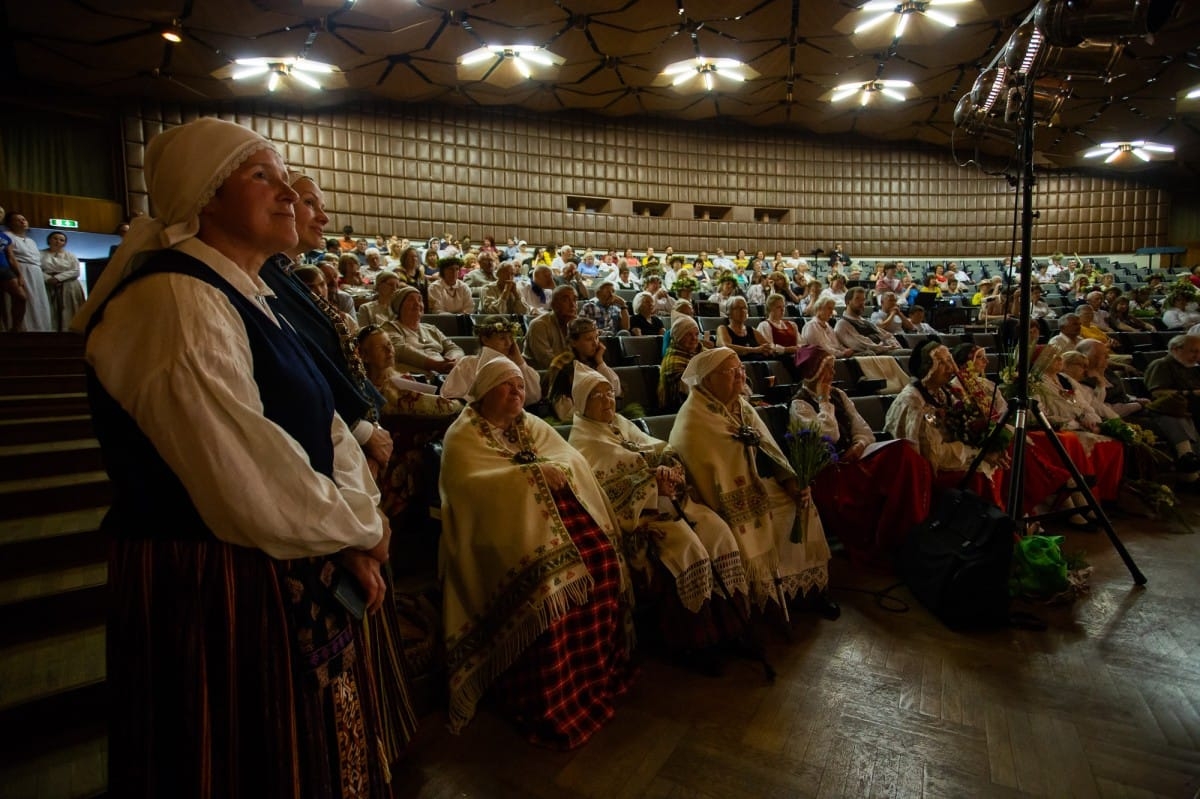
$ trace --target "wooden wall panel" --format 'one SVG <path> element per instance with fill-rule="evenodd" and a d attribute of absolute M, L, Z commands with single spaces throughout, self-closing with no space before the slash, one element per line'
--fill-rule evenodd
<path fill-rule="evenodd" d="M 447 232 L 479 241 L 486 233 L 502 241 L 510 235 L 533 243 L 663 250 L 669 244 L 683 252 L 748 249 L 809 251 L 843 241 L 852 254 L 997 257 L 1008 255 L 1015 194 L 1005 180 L 955 165 L 948 152 L 813 138 L 778 131 L 684 127 L 664 121 L 538 116 L 530 113 L 364 104 L 317 112 L 258 103 L 218 108 L 215 113 L 251 127 L 283 145 L 291 166 L 312 175 L 325 189 L 331 235 L 347 224 L 363 235 L 394 233 L 417 241 Z M 1140 247 L 1167 245 L 1170 197 L 1160 189 L 1123 178 L 1057 172 L 1040 174 L 1034 197 L 1041 216 L 1034 229 L 1035 252 L 1125 253 Z M 124 110 L 130 209 L 148 210 L 141 165 L 145 142 L 161 129 L 197 117 L 197 109 L 144 103 Z M 608 209 L 641 201 L 672 204 L 668 215 L 649 217 L 580 211 L 569 206 L 567 196 L 608 199 Z M 695 205 L 788 209 L 786 221 L 696 220 Z"/>
<path fill-rule="evenodd" d="M 79 224 L 79 230 L 100 233 L 112 233 L 123 220 L 124 212 L 120 204 L 102 199 L 43 193 L 10 190 L 3 193 L 6 211 L 19 211 L 26 217 L 31 227 L 46 228 L 51 218 L 75 219 Z M 67 229 L 68 238 L 72 231 Z"/>

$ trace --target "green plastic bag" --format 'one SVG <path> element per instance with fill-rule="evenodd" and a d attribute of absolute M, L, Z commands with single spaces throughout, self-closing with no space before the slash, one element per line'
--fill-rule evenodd
<path fill-rule="evenodd" d="M 1056 595 L 1070 588 L 1068 576 L 1068 565 L 1061 548 L 1064 537 L 1058 536 L 1029 535 L 1018 539 L 1013 552 L 1013 571 L 1010 583 L 1010 595 L 1017 596 L 1048 597 Z"/>

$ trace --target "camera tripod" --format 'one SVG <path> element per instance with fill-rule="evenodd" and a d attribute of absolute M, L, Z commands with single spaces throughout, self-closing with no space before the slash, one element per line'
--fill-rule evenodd
<path fill-rule="evenodd" d="M 1020 299 L 1017 336 L 1016 395 L 968 470 L 964 482 L 978 469 L 989 447 L 1011 419 L 1014 429 L 1007 513 L 1017 522 L 1035 520 L 1077 511 L 1054 511 L 1034 517 L 1023 517 L 1021 511 L 1025 480 L 1025 455 L 1030 417 L 1050 442 L 1061 464 L 1073 476 L 1074 490 L 1081 494 L 1133 578 L 1136 585 L 1145 585 L 1147 581 L 1117 535 L 1110 521 L 1038 405 L 1037 400 L 1030 397 L 1029 378 L 1031 356 L 1029 339 L 1031 315 L 1032 231 L 1035 214 L 1032 207 L 1034 178 L 1033 159 L 1034 134 L 1033 91 L 1029 88 L 1023 92 L 1019 148 L 1022 169 L 1020 177 L 1022 208 L 1021 226 Z"/>

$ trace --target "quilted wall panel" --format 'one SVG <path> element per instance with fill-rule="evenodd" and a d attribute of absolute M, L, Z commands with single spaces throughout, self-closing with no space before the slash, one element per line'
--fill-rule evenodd
<path fill-rule="evenodd" d="M 418 240 L 448 232 L 478 241 L 485 235 L 520 238 L 542 245 L 570 243 L 577 247 L 696 250 L 814 250 L 842 241 L 851 253 L 913 257 L 1004 257 L 1011 252 L 1016 195 L 1005 180 L 956 165 L 947 151 L 891 148 L 874 144 L 800 137 L 781 132 L 636 119 L 620 120 L 369 104 L 315 112 L 260 103 L 223 107 L 216 114 L 249 126 L 278 143 L 290 166 L 313 176 L 325 191 L 332 236 L 348 223 L 360 234 L 394 234 Z M 1169 194 L 1129 178 L 1051 171 L 1037 176 L 1034 252 L 1123 253 L 1168 243 Z M 157 132 L 200 115 L 200 109 L 145 103 L 125 109 L 125 156 L 130 209 L 149 211 L 141 165 L 146 142 Z M 611 206 L 629 209 L 633 203 L 651 203 L 665 212 L 649 216 L 609 213 Z M 763 221 L 753 209 L 782 210 L 782 221 Z"/>

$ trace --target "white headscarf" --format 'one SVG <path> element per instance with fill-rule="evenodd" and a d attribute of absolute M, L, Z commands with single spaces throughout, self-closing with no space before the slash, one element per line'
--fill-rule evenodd
<path fill-rule="evenodd" d="M 142 265 L 144 254 L 175 246 L 199 233 L 199 214 L 231 174 L 256 152 L 265 149 L 275 149 L 272 143 L 257 133 L 240 125 L 211 117 L 203 117 L 192 122 L 166 130 L 153 138 L 146 149 L 144 173 L 150 199 L 158 216 L 135 218 L 86 303 L 72 322 L 72 329 L 82 333 L 95 312 L 130 273 Z"/>
<path fill-rule="evenodd" d="M 485 362 L 481 361 L 469 393 L 476 400 L 482 399 L 490 390 L 514 377 L 524 377 L 521 371 L 512 360 L 507 357 L 493 357 Z"/>
<path fill-rule="evenodd" d="M 592 391 L 601 384 L 611 387 L 611 383 L 604 375 L 580 362 L 576 361 L 574 365 L 574 374 L 572 386 L 572 398 L 575 415 L 584 416 L 588 399 Z"/>
<path fill-rule="evenodd" d="M 670 327 L 672 339 L 677 341 L 690 331 L 694 331 L 699 333 L 699 327 L 697 322 L 691 317 L 685 314 L 678 314 L 672 320 Z"/>
<path fill-rule="evenodd" d="M 730 356 L 735 355 L 733 349 L 722 347 L 706 350 L 694 356 L 689 362 L 682 376 L 682 381 L 690 387 L 696 386 Z"/>

